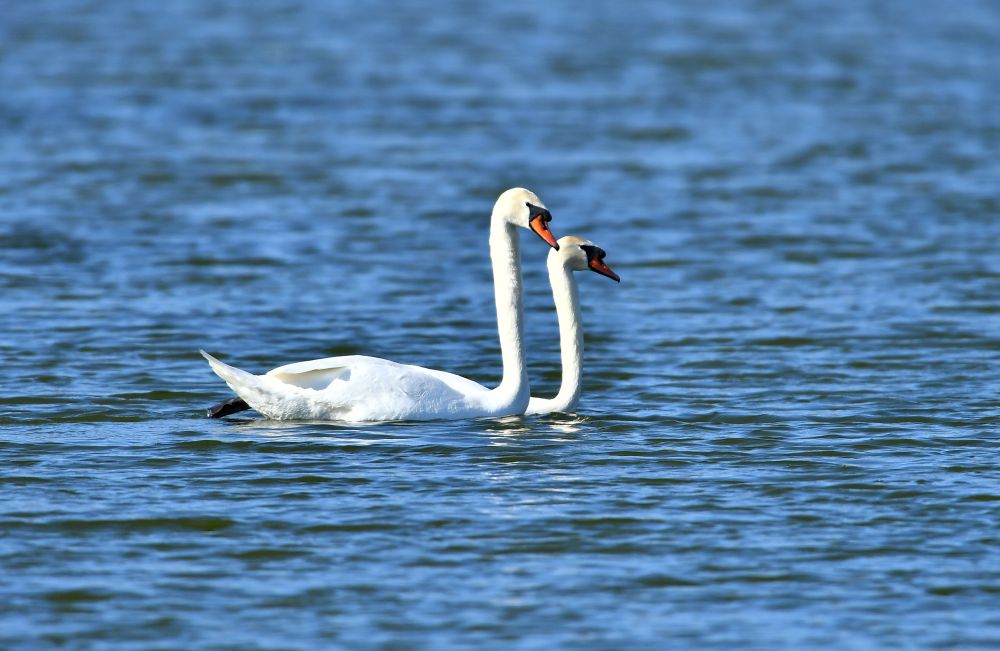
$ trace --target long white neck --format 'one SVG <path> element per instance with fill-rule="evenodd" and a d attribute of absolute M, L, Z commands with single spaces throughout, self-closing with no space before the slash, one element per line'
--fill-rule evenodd
<path fill-rule="evenodd" d="M 559 325 L 562 372 L 562 379 L 559 392 L 554 399 L 531 398 L 527 414 L 541 414 L 555 412 L 570 413 L 577 404 L 581 391 L 583 342 L 579 302 L 576 282 L 571 271 L 562 264 L 554 255 L 549 258 L 548 271 Z"/>
<path fill-rule="evenodd" d="M 497 415 L 520 414 L 526 409 L 530 393 L 523 348 L 523 319 L 522 286 L 518 233 L 516 227 L 494 212 L 490 230 L 490 252 L 493 270 L 498 329 L 503 363 L 503 377 L 500 385 L 491 391 L 490 402 Z"/>

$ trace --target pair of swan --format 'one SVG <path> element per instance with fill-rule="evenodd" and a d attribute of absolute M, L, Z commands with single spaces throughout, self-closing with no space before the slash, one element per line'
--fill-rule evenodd
<path fill-rule="evenodd" d="M 552 216 L 535 194 L 520 187 L 502 193 L 493 208 L 490 227 L 490 245 L 503 371 L 502 381 L 492 390 L 468 379 L 451 373 L 360 355 L 343 356 L 295 363 L 276 368 L 263 375 L 255 375 L 226 364 L 201 350 L 213 370 L 240 398 L 210 409 L 210 415 L 218 416 L 251 407 L 270 419 L 287 420 L 379 421 L 457 419 L 571 411 L 578 400 L 581 389 L 582 334 L 576 284 L 571 272 L 587 268 L 618 281 L 618 276 L 604 262 L 605 252 L 588 240 L 571 236 L 556 240 L 548 226 Z M 531 398 L 523 347 L 523 311 L 518 227 L 530 229 L 551 246 L 547 263 L 559 320 L 563 379 L 555 399 Z"/>

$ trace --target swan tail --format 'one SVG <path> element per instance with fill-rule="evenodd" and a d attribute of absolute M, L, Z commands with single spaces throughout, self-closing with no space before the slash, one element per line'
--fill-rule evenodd
<path fill-rule="evenodd" d="M 255 375 L 224 363 L 202 350 L 201 353 L 209 363 L 212 369 L 247 405 L 269 418 L 279 420 L 304 419 L 339 419 L 345 409 L 340 405 L 334 405 L 322 399 L 316 391 L 286 383 L 276 378 L 265 375 L 261 376 Z"/>
<path fill-rule="evenodd" d="M 259 383 L 259 377 L 232 366 L 226 364 L 222 362 L 203 350 L 200 350 L 201 355 L 207 360 L 212 370 L 236 392 L 240 393 L 239 388 L 246 386 L 252 386 Z"/>
<path fill-rule="evenodd" d="M 287 401 L 286 397 L 279 394 L 264 377 L 257 376 L 222 362 L 206 352 L 199 351 L 208 362 L 215 374 L 219 377 L 241 398 L 251 407 L 268 417 L 281 418 L 275 407 Z"/>

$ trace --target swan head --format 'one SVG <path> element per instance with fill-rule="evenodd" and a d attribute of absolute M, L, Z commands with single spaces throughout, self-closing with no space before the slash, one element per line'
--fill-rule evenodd
<path fill-rule="evenodd" d="M 548 225 L 552 218 L 551 214 L 535 193 L 523 188 L 511 188 L 501 194 L 494 207 L 493 214 L 510 224 L 529 229 L 541 238 L 555 250 L 559 250 L 559 245 Z"/>
<path fill-rule="evenodd" d="M 590 270 L 619 282 L 621 278 L 604 261 L 606 254 L 604 250 L 589 240 L 571 235 L 558 239 L 559 248 L 549 252 L 549 264 L 563 266 L 573 271 Z"/>

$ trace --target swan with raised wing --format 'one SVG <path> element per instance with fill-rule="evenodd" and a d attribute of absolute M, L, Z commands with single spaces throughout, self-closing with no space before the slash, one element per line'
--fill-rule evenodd
<path fill-rule="evenodd" d="M 532 396 L 525 414 L 545 414 L 555 412 L 571 413 L 578 402 L 581 392 L 583 344 L 583 335 L 577 285 L 573 275 L 575 271 L 590 270 L 619 282 L 621 278 L 603 261 L 607 253 L 591 241 L 575 236 L 566 236 L 558 240 L 559 246 L 549 251 L 547 266 L 559 324 L 562 377 L 560 389 L 556 396 L 549 400 Z"/>
<path fill-rule="evenodd" d="M 327 358 L 290 364 L 274 369 L 263 375 L 255 375 L 226 364 L 202 351 L 214 372 L 248 405 L 268 418 L 282 420 L 329 420 L 354 422 L 377 421 L 449 419 L 493 417 L 525 413 L 530 396 L 523 346 L 523 306 L 518 227 L 528 228 L 557 250 L 559 246 L 549 228 L 551 214 L 535 194 L 523 188 L 513 188 L 501 194 L 492 211 L 489 241 L 503 370 L 502 380 L 496 388 L 488 389 L 473 381 L 451 373 L 360 355 Z"/>

